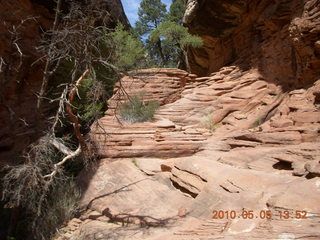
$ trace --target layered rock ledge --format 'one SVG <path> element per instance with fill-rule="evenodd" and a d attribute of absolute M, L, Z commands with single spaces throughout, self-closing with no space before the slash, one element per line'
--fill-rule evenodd
<path fill-rule="evenodd" d="M 293 239 L 319 239 L 320 215 L 318 204 L 320 199 L 320 168 L 319 103 L 316 98 L 320 88 L 320 81 L 315 82 L 310 88 L 283 92 L 280 86 L 266 81 L 257 70 L 243 71 L 236 66 L 225 67 L 207 77 L 196 77 L 185 72 L 172 69 L 159 70 L 155 69 L 141 71 L 136 77 L 122 79 L 129 95 L 138 92 L 141 85 L 149 94 L 148 100 L 160 100 L 162 104 L 153 121 L 142 123 L 128 123 L 115 116 L 116 110 L 115 97 L 109 101 L 111 107 L 103 118 L 93 125 L 90 135 L 97 145 L 99 155 L 103 158 L 96 168 L 82 172 L 78 179 L 83 191 L 82 205 L 85 210 L 79 219 L 73 219 L 64 230 L 66 239 L 80 236 L 92 240 L 97 234 L 103 239 L 269 239 L 284 239 L 289 236 Z M 212 219 L 212 210 L 234 210 L 239 214 L 244 210 L 253 210 L 255 215 L 254 219 Z M 271 210 L 273 219 L 260 219 L 259 212 Z M 299 220 L 295 218 L 296 211 L 307 211 L 307 218 Z M 290 219 L 280 218 L 280 211 L 290 211 Z M 169 92 L 165 95 L 160 86 L 155 88 L 161 81 L 161 86 L 177 86 L 165 89 Z M 215 123 L 213 130 L 206 125 L 208 120 Z M 176 94 L 180 97 L 175 100 L 167 100 Z"/>
<path fill-rule="evenodd" d="M 319 239 L 320 217 L 320 115 L 319 0 L 251 1 L 189 0 L 184 20 L 192 33 L 198 33 L 204 40 L 204 48 L 189 50 L 190 69 L 199 76 L 175 69 L 151 69 L 136 72 L 136 76 L 122 79 L 128 95 L 142 91 L 146 92 L 145 101 L 157 100 L 161 105 L 152 121 L 132 124 L 123 121 L 116 115 L 119 103 L 125 100 L 125 94 L 119 94 L 116 88 L 114 97 L 108 103 L 110 107 L 105 116 L 93 125 L 90 135 L 97 147 L 98 154 L 102 158 L 96 167 L 82 172 L 78 179 L 83 191 L 82 205 L 84 210 L 80 217 L 71 221 L 63 230 L 65 239 L 115 239 L 182 240 L 225 239 L 229 240 L 250 239 Z M 214 210 L 235 211 L 237 218 L 212 219 Z M 242 212 L 253 210 L 253 219 L 242 218 Z M 270 211 L 273 217 L 261 218 L 260 211 Z M 304 219 L 298 218 L 302 211 L 305 215 Z"/>

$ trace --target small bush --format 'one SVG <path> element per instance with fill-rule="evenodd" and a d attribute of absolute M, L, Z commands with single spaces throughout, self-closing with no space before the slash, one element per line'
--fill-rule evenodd
<path fill-rule="evenodd" d="M 211 131 L 212 132 L 214 132 L 216 129 L 217 125 L 218 124 L 209 119 L 206 119 L 206 120 L 202 122 L 202 126 L 207 129 Z"/>
<path fill-rule="evenodd" d="M 59 228 L 68 221 L 72 219 L 78 211 L 79 208 L 80 192 L 72 180 L 68 180 L 70 181 L 58 183 L 55 188 L 50 193 L 48 197 L 48 201 L 42 215 L 36 223 L 36 227 L 35 234 L 37 237 L 37 239 L 47 239 L 53 235 L 57 230 Z"/>
<path fill-rule="evenodd" d="M 214 132 L 216 130 L 217 124 L 217 123 L 212 121 L 212 116 L 211 112 L 209 112 L 205 114 L 205 119 L 201 122 L 201 126 L 211 131 L 212 132 Z"/>
<path fill-rule="evenodd" d="M 151 101 L 147 103 L 144 103 L 142 96 L 135 95 L 128 100 L 120 106 L 120 115 L 123 120 L 134 123 L 137 122 L 142 122 L 152 120 L 156 111 L 159 106 L 159 104 L 155 101 Z"/>
<path fill-rule="evenodd" d="M 139 168 L 139 166 L 136 158 L 134 158 L 131 160 L 132 162 L 135 166 L 135 167 Z"/>
<path fill-rule="evenodd" d="M 107 98 L 106 87 L 104 83 L 100 81 L 95 80 L 95 78 L 89 75 L 89 78 L 85 79 L 81 85 L 78 90 L 78 94 L 79 98 L 75 101 L 74 105 L 77 109 L 77 112 L 81 120 L 81 124 L 89 128 L 90 125 L 98 118 L 103 116 L 105 109 L 105 99 Z"/>
<path fill-rule="evenodd" d="M 265 121 L 265 119 L 263 118 L 258 118 L 254 121 L 253 126 L 253 127 L 257 127 L 264 123 Z"/>

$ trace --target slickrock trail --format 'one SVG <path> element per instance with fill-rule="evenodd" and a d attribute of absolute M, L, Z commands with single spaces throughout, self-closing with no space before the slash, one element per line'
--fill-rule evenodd
<path fill-rule="evenodd" d="M 201 49 L 191 49 L 188 54 L 192 74 L 176 69 L 150 69 L 137 71 L 135 78 L 126 77 L 121 81 L 129 95 L 143 91 L 145 95 L 145 101 L 157 100 L 161 105 L 153 121 L 133 124 L 119 120 L 116 116 L 119 103 L 125 99 L 116 93 L 108 102 L 109 108 L 104 117 L 94 124 L 89 135 L 95 143 L 101 160 L 94 169 L 83 170 L 78 179 L 83 191 L 82 206 L 84 210 L 79 218 L 71 220 L 63 230 L 62 239 L 103 239 L 190 240 L 215 239 L 237 240 L 242 239 L 291 239 L 320 240 L 320 44 L 319 40 L 320 26 L 319 16 L 320 2 L 316 0 L 255 1 L 241 0 L 230 1 L 212 0 L 204 1 L 188 0 L 183 23 L 189 27 L 190 32 L 200 35 L 205 42 Z"/>
<path fill-rule="evenodd" d="M 144 89 L 148 94 L 145 98 L 159 100 L 162 104 L 153 121 L 133 124 L 117 120 L 114 114 L 116 108 L 117 95 L 109 101 L 111 107 L 103 118 L 94 125 L 90 134 L 97 145 L 99 155 L 103 157 L 96 168 L 82 173 L 78 179 L 84 191 L 82 205 L 86 210 L 79 219 L 74 219 L 65 230 L 70 232 L 66 236 L 80 236 L 86 239 L 320 239 L 320 179 L 319 104 L 317 97 L 320 90 L 320 80 L 309 88 L 284 92 L 274 84 L 266 82 L 257 70 L 243 71 L 234 66 L 224 68 L 208 77 L 197 78 L 192 74 L 176 69 L 152 69 L 140 71 L 136 78 L 123 78 L 123 84 L 129 95 Z M 238 215 L 235 219 L 213 219 L 213 210 L 236 211 Z M 253 219 L 244 219 L 240 216 L 243 210 L 253 210 L 254 215 Z M 213 132 L 203 126 L 208 118 L 217 123 Z M 263 219 L 259 216 L 262 210 L 271 210 L 273 219 Z M 306 219 L 296 219 L 296 211 L 307 211 Z M 286 209 L 290 212 L 290 219 L 280 218 Z M 258 127 L 256 119 L 264 119 Z"/>

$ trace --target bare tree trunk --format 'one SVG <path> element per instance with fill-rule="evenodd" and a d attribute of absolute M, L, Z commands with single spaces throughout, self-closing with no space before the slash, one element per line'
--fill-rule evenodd
<path fill-rule="evenodd" d="M 160 57 L 162 61 L 163 65 L 167 64 L 166 63 L 166 60 L 162 50 L 162 46 L 160 38 L 158 38 L 157 45 L 159 51 Z"/>
<path fill-rule="evenodd" d="M 185 58 L 185 63 L 186 71 L 190 72 L 191 71 L 190 66 L 188 59 L 188 48 L 185 50 L 183 50 L 184 60 Z"/>

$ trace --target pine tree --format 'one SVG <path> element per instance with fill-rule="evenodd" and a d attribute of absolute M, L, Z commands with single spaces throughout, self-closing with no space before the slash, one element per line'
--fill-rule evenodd
<path fill-rule="evenodd" d="M 157 41 L 157 39 L 162 39 L 163 50 L 167 58 L 167 66 L 173 67 L 177 67 L 185 69 L 187 68 L 185 64 L 186 64 L 185 58 L 187 49 L 190 47 L 196 48 L 201 47 L 203 43 L 201 38 L 192 34 L 188 33 L 188 29 L 174 22 L 170 21 L 165 21 L 158 25 L 157 29 L 153 30 L 150 34 L 149 41 Z"/>
<path fill-rule="evenodd" d="M 163 21 L 164 21 L 166 14 L 166 5 L 161 2 L 161 0 L 143 0 L 140 4 L 140 6 L 138 10 L 138 21 L 136 21 L 136 29 L 139 34 L 140 35 L 144 35 L 149 33 L 153 30 L 156 29 L 159 24 Z"/>
<path fill-rule="evenodd" d="M 112 41 L 109 44 L 113 45 L 112 50 L 113 48 L 113 58 L 115 61 L 114 65 L 116 65 L 119 69 L 126 70 L 131 70 L 137 68 L 139 64 L 144 57 L 145 53 L 144 51 L 142 42 L 137 39 L 129 32 L 125 30 L 123 24 L 118 24 L 114 32 L 109 33 L 110 36 L 109 41 Z"/>
<path fill-rule="evenodd" d="M 157 65 L 168 67 L 178 67 L 183 69 L 187 69 L 185 57 L 187 53 L 186 53 L 189 47 L 199 47 L 202 45 L 202 41 L 200 37 L 188 33 L 188 29 L 182 26 L 182 20 L 185 8 L 184 0 L 173 0 L 169 13 L 167 15 L 165 5 L 159 0 L 143 0 L 138 11 L 139 18 L 136 24 L 136 28 L 135 30 L 142 39 L 145 39 L 145 46 L 151 59 L 155 62 L 161 63 Z"/>
<path fill-rule="evenodd" d="M 136 31 L 142 38 L 150 34 L 153 30 L 157 28 L 160 23 L 165 20 L 166 14 L 166 5 L 161 2 L 161 0 L 143 0 L 140 5 L 138 12 L 139 19 L 136 23 Z M 154 41 L 146 41 L 146 47 L 149 52 L 151 57 L 156 61 L 160 61 L 165 64 L 166 60 L 165 56 L 163 52 L 161 39 L 159 38 Z"/>
<path fill-rule="evenodd" d="M 168 13 L 166 20 L 174 22 L 180 25 L 182 25 L 182 21 L 185 9 L 185 4 L 184 0 L 173 0 L 171 6 L 170 5 L 169 15 Z"/>

